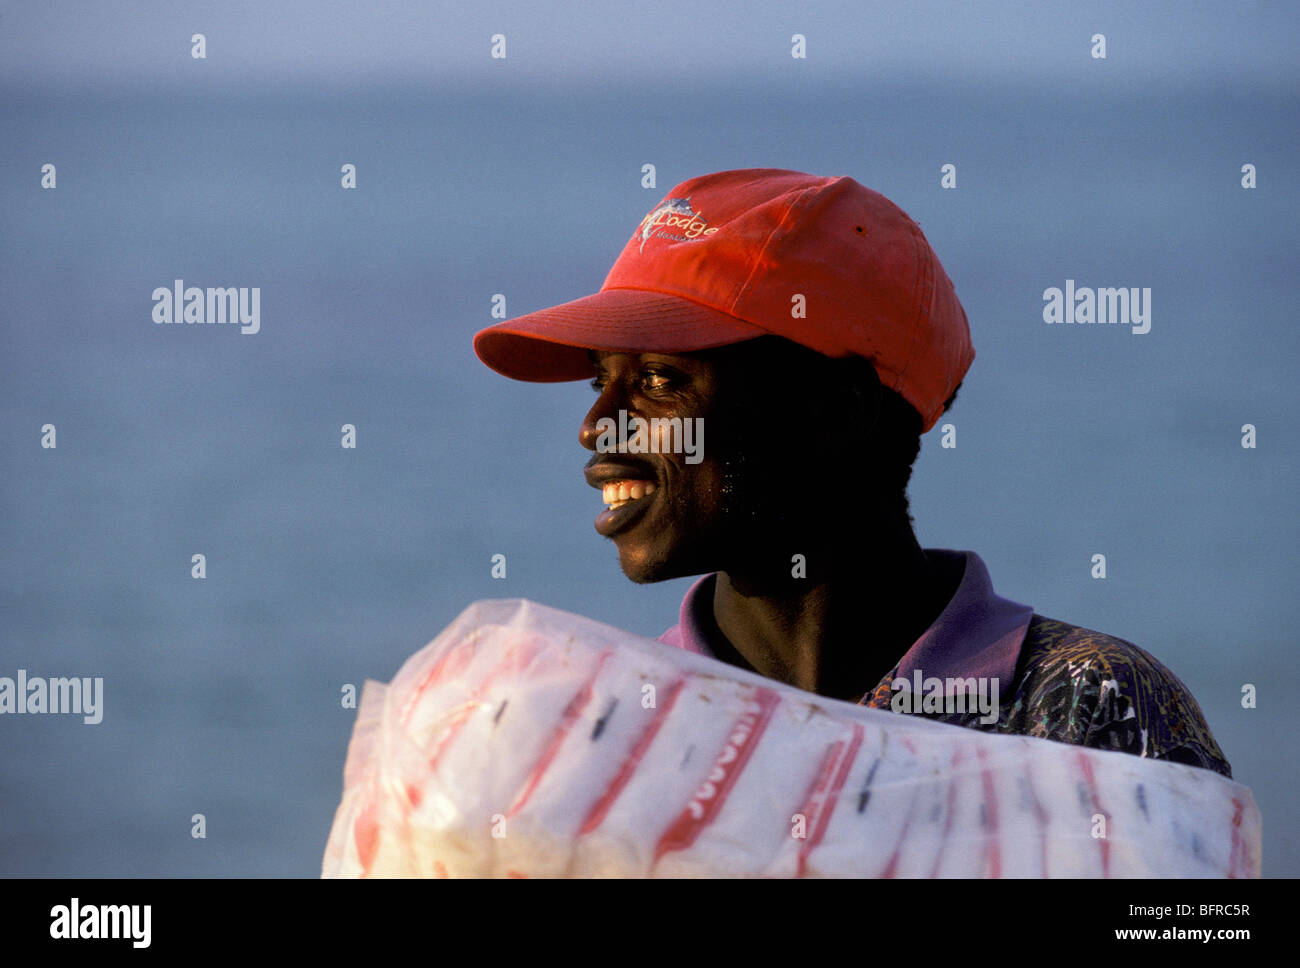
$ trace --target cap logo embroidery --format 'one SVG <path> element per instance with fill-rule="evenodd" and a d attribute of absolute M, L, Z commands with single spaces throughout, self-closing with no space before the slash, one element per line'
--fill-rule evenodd
<path fill-rule="evenodd" d="M 707 220 L 700 214 L 695 212 L 690 205 L 689 198 L 666 198 L 663 202 L 644 217 L 639 227 L 640 243 L 639 252 L 643 252 L 645 243 L 651 238 L 662 238 L 674 241 L 687 241 L 716 232 L 718 228 L 708 228 Z M 671 228 L 679 229 L 680 233 L 666 230 Z"/>

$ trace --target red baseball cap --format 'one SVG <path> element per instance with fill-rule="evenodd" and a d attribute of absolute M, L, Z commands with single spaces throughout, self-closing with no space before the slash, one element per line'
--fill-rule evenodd
<path fill-rule="evenodd" d="M 765 335 L 778 335 L 831 357 L 858 355 L 871 360 L 883 384 L 900 393 L 922 416 L 923 432 L 930 430 L 975 357 L 966 316 L 952 284 L 917 223 L 886 198 L 845 176 L 825 177 L 778 169 L 742 169 L 709 174 L 682 182 L 641 221 L 597 293 L 494 325 L 475 334 L 474 349 L 484 364 L 511 378 L 548 383 L 592 377 L 587 350 L 682 353 L 732 344 Z"/>

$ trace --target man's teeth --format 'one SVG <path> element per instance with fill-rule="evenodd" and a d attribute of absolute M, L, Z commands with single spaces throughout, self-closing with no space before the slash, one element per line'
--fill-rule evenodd
<path fill-rule="evenodd" d="M 611 509 L 616 509 L 631 501 L 647 496 L 655 491 L 656 485 L 650 481 L 636 481 L 614 481 L 604 484 L 602 490 L 602 500 Z"/>

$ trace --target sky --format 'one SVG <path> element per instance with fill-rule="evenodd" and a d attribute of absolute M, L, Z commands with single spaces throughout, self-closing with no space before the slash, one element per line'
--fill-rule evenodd
<path fill-rule="evenodd" d="M 163 83 L 194 67 L 188 51 L 191 35 L 203 32 L 209 49 L 202 69 L 230 81 L 255 85 L 283 82 L 345 85 L 418 81 L 476 84 L 509 72 L 535 83 L 571 84 L 575 76 L 653 82 L 723 80 L 768 70 L 767 58 L 788 60 L 791 71 L 891 76 L 1083 79 L 1096 65 L 1089 53 L 1094 33 L 1107 37 L 1106 69 L 1140 83 L 1211 83 L 1228 77 L 1248 86 L 1295 86 L 1300 72 L 1295 53 L 1299 18 L 1295 4 L 1254 0 L 1238 3 L 1114 3 L 822 2 L 791 9 L 786 2 L 710 3 L 676 0 L 635 3 L 553 3 L 241 2 L 0 3 L 0 84 Z M 802 62 L 789 56 L 794 34 L 805 37 L 807 56 Z M 490 57 L 491 37 L 506 36 L 506 59 Z"/>

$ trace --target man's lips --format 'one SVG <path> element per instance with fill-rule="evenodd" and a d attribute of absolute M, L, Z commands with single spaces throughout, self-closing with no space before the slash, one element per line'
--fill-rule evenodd
<path fill-rule="evenodd" d="M 653 469 L 639 462 L 599 460 L 588 463 L 584 473 L 589 485 L 602 490 L 602 498 L 607 507 L 595 520 L 595 529 L 602 535 L 608 537 L 625 528 L 642 515 L 651 503 L 651 497 L 661 488 Z"/>
<path fill-rule="evenodd" d="M 653 466 L 639 462 L 602 460 L 592 460 L 584 467 L 584 476 L 591 487 L 603 490 L 607 484 L 621 482 L 648 482 L 657 487 L 661 484 Z"/>

